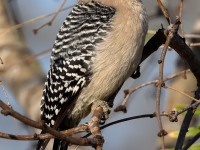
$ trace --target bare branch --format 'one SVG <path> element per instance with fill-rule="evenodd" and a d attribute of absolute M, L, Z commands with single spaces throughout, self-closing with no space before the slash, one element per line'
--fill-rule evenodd
<path fill-rule="evenodd" d="M 200 102 L 200 100 L 196 99 L 189 95 L 177 89 L 170 86 L 165 86 L 167 85 L 163 86 L 163 88 L 165 88 L 173 90 L 191 99 L 192 100 L 197 101 L 195 102 Z"/>
<path fill-rule="evenodd" d="M 170 27 L 169 33 L 166 40 L 161 56 L 159 62 L 158 60 L 159 66 L 159 77 L 157 86 L 156 97 L 156 113 L 157 117 L 156 117 L 157 119 L 160 131 L 158 134 L 159 137 L 161 137 L 161 146 L 163 150 L 165 149 L 164 142 L 164 136 L 168 134 L 167 133 L 163 128 L 161 119 L 160 114 L 160 103 L 161 91 L 161 87 L 163 87 L 164 86 L 163 77 L 164 62 L 167 50 L 173 36 L 177 31 L 180 23 L 178 19 L 177 21 L 174 25 L 170 25 L 171 29 Z"/>
<path fill-rule="evenodd" d="M 2 85 L 2 81 L 0 81 L 0 85 L 5 96 L 6 100 L 7 101 L 9 106 L 10 106 L 10 103 L 8 95 L 5 89 L 3 83 Z"/>
<path fill-rule="evenodd" d="M 175 150 L 179 150 L 182 149 L 185 139 L 186 134 L 188 131 L 188 129 L 192 119 L 195 112 L 196 108 L 194 108 L 193 107 L 189 109 L 188 110 L 186 114 L 180 129 L 178 137 L 175 148 Z M 200 99 L 200 88 L 198 87 L 197 91 L 195 93 L 195 99 Z M 191 105 L 195 104 L 195 101 L 192 101 Z M 195 106 L 197 107 L 199 105 Z M 190 146 L 189 144 L 188 146 Z"/>
<path fill-rule="evenodd" d="M 95 138 L 88 139 L 78 138 L 71 137 L 67 136 L 64 134 L 59 132 L 54 129 L 47 126 L 42 122 L 37 122 L 30 119 L 22 115 L 15 111 L 10 107 L 5 104 L 1 99 L 0 101 L 0 107 L 2 108 L 1 113 L 5 115 L 5 116 L 9 115 L 26 124 L 32 127 L 43 130 L 45 132 L 49 133 L 57 138 L 76 145 L 93 146 L 95 146 L 99 144 L 99 140 L 98 140 Z"/>
<path fill-rule="evenodd" d="M 0 61 L 2 65 L 3 63 L 3 61 L 1 57 L 0 56 Z"/>
<path fill-rule="evenodd" d="M 139 85 L 130 89 L 126 89 L 124 92 L 124 98 L 122 102 L 119 106 L 116 107 L 114 111 L 116 112 L 121 111 L 126 112 L 126 104 L 131 94 L 140 89 L 147 86 L 152 85 L 157 85 L 158 81 L 159 80 L 152 80 L 154 81 L 150 81 Z M 177 77 L 183 76 L 185 73 L 192 72 L 188 69 L 186 70 L 184 70 L 180 72 L 173 74 L 169 76 L 164 79 L 163 78 L 163 82 L 165 82 L 173 79 Z"/>
<path fill-rule="evenodd" d="M 34 140 L 47 139 L 54 138 L 56 137 L 48 133 L 42 134 L 25 135 L 17 135 L 9 134 L 1 132 L 0 133 L 0 138 L 3 138 L 13 140 Z M 65 131 L 60 131 L 60 133 L 65 134 L 67 136 L 69 136 L 77 133 L 84 132 L 88 130 L 88 126 L 86 125 L 80 125 L 80 126 L 70 129 L 69 129 Z"/>
<path fill-rule="evenodd" d="M 189 43 L 188 46 L 191 47 L 195 47 L 200 46 L 200 43 Z"/>
<path fill-rule="evenodd" d="M 62 4 L 61 5 L 56 12 L 51 20 L 46 23 L 35 29 L 33 29 L 33 31 L 36 35 L 38 31 L 44 27 L 48 25 L 49 26 L 51 26 L 53 22 L 61 11 L 63 7 L 67 0 L 62 0 Z"/>
<path fill-rule="evenodd" d="M 180 23 L 182 37 L 184 37 L 184 28 L 182 23 L 182 19 L 183 7 L 183 0 L 180 0 L 179 12 L 179 16 L 181 24 Z"/>
<path fill-rule="evenodd" d="M 52 13 L 45 15 L 40 16 L 29 20 L 19 24 L 15 25 L 12 26 L 6 29 L 4 29 L 1 33 L 0 31 L 0 36 L 4 36 L 8 33 L 10 32 L 18 29 L 29 24 L 37 22 L 48 17 L 52 16 L 56 14 L 56 12 L 55 12 L 53 13 Z M 62 9 L 61 11 L 64 11 L 69 9 L 73 7 L 75 5 L 72 5 L 68 6 Z"/>
<path fill-rule="evenodd" d="M 183 37 L 186 38 L 200 38 L 200 35 L 198 34 L 184 34 Z M 157 32 L 154 30 L 148 30 L 148 34 L 155 34 Z"/>
<path fill-rule="evenodd" d="M 171 24 L 171 20 L 169 15 L 167 11 L 161 1 L 162 0 L 157 0 L 157 2 L 163 13 L 168 23 Z"/>
<path fill-rule="evenodd" d="M 33 63 L 35 59 L 46 54 L 50 53 L 51 51 L 51 49 L 46 49 L 48 50 L 45 50 L 36 54 L 30 56 L 26 58 L 21 58 L 23 59 L 18 62 L 12 63 L 14 64 L 6 65 L 8 66 L 1 70 L 5 72 L 11 69 L 12 69 L 17 66 L 22 64 L 26 63 L 27 65 L 32 63 L 32 61 Z"/>

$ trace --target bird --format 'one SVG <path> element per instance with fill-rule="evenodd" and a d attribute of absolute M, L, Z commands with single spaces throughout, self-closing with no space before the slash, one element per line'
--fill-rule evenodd
<path fill-rule="evenodd" d="M 51 127 L 59 131 L 65 130 L 71 128 L 76 127 L 82 119 L 92 113 L 96 106 L 102 106 L 104 113 L 107 119 L 110 108 L 108 104 L 109 99 L 121 86 L 124 82 L 136 69 L 140 61 L 142 55 L 145 38 L 148 28 L 148 16 L 145 8 L 141 0 L 79 0 L 67 17 L 64 21 L 57 35 L 51 54 L 51 62 L 46 81 L 44 85 L 43 94 L 41 102 L 41 120 L 43 120 L 47 126 Z M 54 140 L 53 150 L 66 149 L 68 144 L 58 139 Z M 49 140 L 39 140 L 36 150 L 44 150 Z"/>

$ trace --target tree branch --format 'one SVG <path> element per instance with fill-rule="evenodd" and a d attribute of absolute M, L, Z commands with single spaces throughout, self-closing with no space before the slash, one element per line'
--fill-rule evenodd
<path fill-rule="evenodd" d="M 5 115 L 5 116 L 9 115 L 30 126 L 35 128 L 43 130 L 45 132 L 49 133 L 55 137 L 59 139 L 63 140 L 69 143 L 77 145 L 91 146 L 95 146 L 98 145 L 99 142 L 98 139 L 94 138 L 89 139 L 77 138 L 67 136 L 64 134 L 59 132 L 54 129 L 47 126 L 42 122 L 37 122 L 30 119 L 22 115 L 15 111 L 9 106 L 7 106 L 1 99 L 0 101 L 0 107 L 2 108 L 1 113 Z"/>
<path fill-rule="evenodd" d="M 62 3 L 54 15 L 51 20 L 50 20 L 46 23 L 42 25 L 35 29 L 33 29 L 33 31 L 36 35 L 38 31 L 44 27 L 48 25 L 49 26 L 51 26 L 53 22 L 61 11 L 62 11 L 62 9 L 67 0 L 62 0 Z"/>
<path fill-rule="evenodd" d="M 1 132 L 0 133 L 0 138 L 3 138 L 13 140 L 34 140 L 47 139 L 54 138 L 56 137 L 48 133 L 42 134 L 25 135 L 17 135 L 9 134 Z M 63 131 L 60 131 L 60 133 L 67 135 L 65 136 L 70 136 L 77 133 L 84 132 L 88 130 L 88 126 L 83 124 L 84 125 L 81 125 L 77 127 Z"/>
<path fill-rule="evenodd" d="M 175 150 L 179 150 L 183 148 L 182 147 L 184 143 L 186 134 L 188 131 L 189 126 L 194 114 L 196 109 L 192 107 L 191 108 L 190 110 L 189 108 L 186 114 L 181 127 L 179 133 L 175 148 Z M 196 99 L 200 99 L 200 87 L 198 87 L 197 91 L 195 93 L 195 97 Z M 193 105 L 195 102 L 196 101 L 192 101 L 191 105 Z M 199 105 L 195 106 L 198 107 L 198 106 Z"/>
<path fill-rule="evenodd" d="M 182 150 L 188 150 L 189 147 L 193 145 L 191 144 L 194 144 L 200 137 L 200 133 L 197 133 L 193 138 L 188 141 L 188 143 L 186 143 Z"/>

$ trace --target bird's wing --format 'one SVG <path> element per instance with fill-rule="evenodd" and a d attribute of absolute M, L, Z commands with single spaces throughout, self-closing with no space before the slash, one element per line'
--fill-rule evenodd
<path fill-rule="evenodd" d="M 99 43 L 103 41 L 103 39 L 111 29 L 112 25 L 112 20 L 115 13 L 115 9 L 113 8 L 104 6 L 99 3 L 91 1 L 93 2 L 74 5 L 76 6 L 73 9 L 62 25 L 60 31 L 58 32 L 56 40 L 52 50 L 51 61 L 51 65 L 44 88 L 41 106 L 41 119 L 45 121 L 46 125 L 57 129 L 60 123 L 55 126 L 55 122 L 60 114 L 60 110 L 65 106 L 66 108 L 66 103 L 73 101 L 83 87 L 89 82 L 92 75 L 91 69 L 92 61 L 95 56 L 96 51 L 95 46 Z M 62 117 L 59 122 L 64 118 Z"/>
<path fill-rule="evenodd" d="M 46 125 L 47 125 L 56 129 L 60 126 L 60 124 L 66 115 L 64 111 L 61 112 L 61 110 L 66 110 L 69 105 L 78 95 L 82 88 L 88 84 L 92 75 L 91 69 L 92 61 L 95 56 L 96 52 L 95 46 L 103 41 L 103 39 L 112 28 L 112 20 L 115 13 L 115 9 L 113 8 L 104 6 L 99 3 L 93 1 L 88 3 L 78 3 L 73 9 L 69 15 L 64 22 L 59 31 L 54 45 L 52 50 L 50 71 L 49 70 L 43 91 L 43 95 L 41 105 L 41 119 L 45 121 Z M 40 150 L 45 149 L 46 145 L 47 145 L 49 140 L 39 140 L 36 150 Z"/>

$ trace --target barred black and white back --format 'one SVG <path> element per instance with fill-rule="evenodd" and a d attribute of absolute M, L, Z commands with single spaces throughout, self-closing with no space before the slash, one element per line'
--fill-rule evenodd
<path fill-rule="evenodd" d="M 57 117 L 62 107 L 68 101 L 73 101 L 79 91 L 89 82 L 92 75 L 91 69 L 93 57 L 96 55 L 95 46 L 102 41 L 104 37 L 111 28 L 111 20 L 115 12 L 114 8 L 104 6 L 96 2 L 92 2 L 85 4 L 76 4 L 72 11 L 66 19 L 61 27 L 60 31 L 58 32 L 56 41 L 52 50 L 51 61 L 51 66 L 48 74 L 43 93 L 41 108 L 41 119 L 45 121 L 47 125 L 53 127 Z"/>

